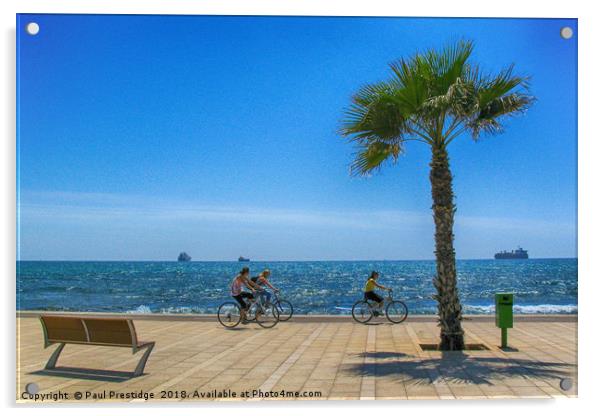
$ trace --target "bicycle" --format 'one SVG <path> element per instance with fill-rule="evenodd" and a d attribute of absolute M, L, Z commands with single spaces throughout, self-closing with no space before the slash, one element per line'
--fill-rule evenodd
<path fill-rule="evenodd" d="M 365 324 L 369 322 L 372 318 L 383 314 L 382 310 L 384 309 L 384 314 L 389 321 L 395 324 L 402 323 L 407 318 L 408 312 L 407 306 L 401 301 L 392 299 L 392 289 L 389 289 L 387 295 L 383 300 L 383 307 L 378 307 L 376 303 L 372 303 L 365 300 L 357 301 L 352 308 L 352 317 L 356 322 Z"/>
<path fill-rule="evenodd" d="M 273 303 L 276 307 L 279 313 L 279 317 L 280 321 L 288 321 L 292 317 L 293 313 L 293 307 L 292 303 L 285 299 L 281 299 L 278 292 L 274 292 L 274 299 Z"/>
<path fill-rule="evenodd" d="M 254 322 L 264 328 L 273 328 L 279 321 L 279 314 L 278 310 L 274 304 L 270 302 L 262 303 L 262 297 L 257 295 L 253 299 L 246 312 L 246 316 L 243 322 L 241 306 L 236 302 L 228 301 L 223 303 L 218 309 L 217 317 L 220 324 L 229 329 L 234 328 L 242 322 L 247 323 Z"/>

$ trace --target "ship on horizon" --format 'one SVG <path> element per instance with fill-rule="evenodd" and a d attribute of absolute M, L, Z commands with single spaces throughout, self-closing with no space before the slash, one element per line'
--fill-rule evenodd
<path fill-rule="evenodd" d="M 248 258 L 246 258 L 242 256 L 241 255 L 238 259 L 239 262 L 248 262 L 251 260 Z"/>
<path fill-rule="evenodd" d="M 185 252 L 181 252 L 178 257 L 177 261 L 180 262 L 188 262 L 192 259 L 190 255 L 189 255 Z"/>
<path fill-rule="evenodd" d="M 519 246 L 517 250 L 507 251 L 506 250 L 496 253 L 494 256 L 495 259 L 528 259 L 528 252 Z"/>

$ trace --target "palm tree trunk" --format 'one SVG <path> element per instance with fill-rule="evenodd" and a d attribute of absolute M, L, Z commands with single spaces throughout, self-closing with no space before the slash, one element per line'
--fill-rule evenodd
<path fill-rule="evenodd" d="M 453 228 L 455 209 L 453 198 L 452 179 L 447 151 L 444 145 L 433 145 L 432 150 L 432 156 L 430 176 L 433 204 L 432 208 L 435 225 L 435 232 L 437 272 L 436 277 L 432 280 L 437 292 L 434 297 L 438 304 L 438 308 L 440 332 L 440 350 L 459 350 L 464 349 L 464 332 L 461 325 L 462 311 L 457 288 L 455 253 L 453 245 Z"/>

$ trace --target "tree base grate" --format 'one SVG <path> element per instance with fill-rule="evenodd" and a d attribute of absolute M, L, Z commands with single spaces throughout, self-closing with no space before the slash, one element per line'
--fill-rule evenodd
<path fill-rule="evenodd" d="M 483 344 L 478 344 L 472 343 L 474 344 L 465 344 L 465 348 L 461 351 L 482 351 L 489 350 L 489 348 Z M 419 345 L 423 351 L 440 351 L 439 346 L 439 344 L 421 344 L 423 343 L 419 344 Z"/>

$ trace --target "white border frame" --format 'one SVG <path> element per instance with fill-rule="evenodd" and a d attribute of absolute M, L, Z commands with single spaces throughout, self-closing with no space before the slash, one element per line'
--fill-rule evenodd
<path fill-rule="evenodd" d="M 602 88 L 598 75 L 602 66 L 601 58 L 602 22 L 594 2 L 565 1 L 529 2 L 522 0 L 506 0 L 501 3 L 478 0 L 434 0 L 423 2 L 372 0 L 368 1 L 350 0 L 162 0 L 55 0 L 51 2 L 39 0 L 1 1 L 3 30 L 1 79 L 4 96 L 0 103 L 3 127 L 1 192 L 3 197 L 2 216 L 4 230 L 0 252 L 3 268 L 3 310 L 5 337 L 1 345 L 5 371 L 1 380 L 2 404 L 14 411 L 15 383 L 15 257 L 16 253 L 15 208 L 15 13 L 22 13 L 212 14 L 258 15 L 408 16 L 477 17 L 559 17 L 579 19 L 579 146 L 578 150 L 579 204 L 578 214 L 579 222 L 578 254 L 579 260 L 579 399 L 545 401 L 537 400 L 448 402 L 377 402 L 377 408 L 364 402 L 273 402 L 255 405 L 249 403 L 178 406 L 178 413 L 196 414 L 200 412 L 223 413 L 258 412 L 269 414 L 305 414 L 317 411 L 330 411 L 344 405 L 343 412 L 364 415 L 368 412 L 461 412 L 466 414 L 495 415 L 515 411 L 519 408 L 537 406 L 534 410 L 554 414 L 584 411 L 600 402 L 598 370 L 600 366 L 600 323 L 599 298 L 602 293 L 602 265 L 597 260 L 599 244 L 596 238 L 601 229 L 602 200 L 599 196 L 599 180 L 602 176 L 600 158 L 602 148 L 599 128 Z M 114 415 L 142 411 L 147 414 L 163 414 L 170 404 L 139 407 L 134 405 L 110 406 Z M 47 414 L 80 414 L 83 406 L 46 406 L 39 409 Z M 85 404 L 87 414 L 105 414 L 108 406 L 95 408 Z M 34 411 L 32 407 L 19 406 L 21 411 Z"/>

